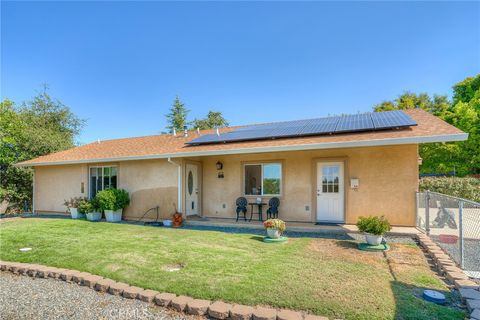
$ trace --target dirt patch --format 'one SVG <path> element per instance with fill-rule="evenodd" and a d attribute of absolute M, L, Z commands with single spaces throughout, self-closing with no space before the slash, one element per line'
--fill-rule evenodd
<path fill-rule="evenodd" d="M 183 263 L 177 263 L 179 264 L 174 264 L 165 266 L 164 269 L 169 272 L 174 272 L 179 271 L 185 267 L 185 264 Z"/>
<path fill-rule="evenodd" d="M 320 257 L 329 258 L 354 262 L 362 262 L 368 264 L 384 264 L 384 257 L 382 252 L 368 252 L 359 250 L 357 246 L 357 242 L 350 241 L 323 239 L 315 239 L 310 242 L 309 249 L 314 252 L 318 253 Z"/>

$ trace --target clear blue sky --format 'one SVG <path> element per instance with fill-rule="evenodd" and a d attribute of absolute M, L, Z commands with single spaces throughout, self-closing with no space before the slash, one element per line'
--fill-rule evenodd
<path fill-rule="evenodd" d="M 480 71 L 480 6 L 479 2 L 461 3 L 432 2 L 398 3 L 387 2 L 337 3 L 305 3 L 265 2 L 261 3 L 109 2 L 1 2 L 1 95 L 17 102 L 30 99 L 46 82 L 50 87 L 50 93 L 70 107 L 77 115 L 89 121 L 78 141 L 85 143 L 100 139 L 156 134 L 163 130 L 166 124 L 164 116 L 177 94 L 191 110 L 190 119 L 204 116 L 210 109 L 222 111 L 231 124 L 238 124 L 317 117 L 332 114 L 370 111 L 374 104 L 394 97 L 406 90 L 451 95 L 451 85 Z"/>

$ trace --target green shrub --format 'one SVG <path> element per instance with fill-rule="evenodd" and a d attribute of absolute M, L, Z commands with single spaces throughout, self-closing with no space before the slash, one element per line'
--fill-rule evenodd
<path fill-rule="evenodd" d="M 67 200 L 64 200 L 64 205 L 69 208 L 78 208 L 80 202 L 81 202 L 88 199 L 85 198 L 83 197 L 73 197 Z"/>
<path fill-rule="evenodd" d="M 78 207 L 78 212 L 84 214 L 88 213 L 93 212 L 93 207 L 92 203 L 88 200 L 87 199 L 83 199 L 79 202 Z"/>
<path fill-rule="evenodd" d="M 381 217 L 375 216 L 371 216 L 367 217 L 360 217 L 356 225 L 361 233 L 362 232 L 380 236 L 391 230 L 391 226 L 387 220 L 382 216 Z"/>
<path fill-rule="evenodd" d="M 101 210 L 112 210 L 114 211 L 125 208 L 127 206 L 128 206 L 130 201 L 128 192 L 122 189 L 107 189 L 101 191 L 96 195 L 96 199 L 98 203 Z"/>
<path fill-rule="evenodd" d="M 473 201 L 480 202 L 480 179 L 471 177 L 462 178 L 458 177 L 425 177 L 420 179 L 420 183 L 419 187 L 420 191 L 425 191 L 427 190 L 444 194 L 458 197 Z"/>

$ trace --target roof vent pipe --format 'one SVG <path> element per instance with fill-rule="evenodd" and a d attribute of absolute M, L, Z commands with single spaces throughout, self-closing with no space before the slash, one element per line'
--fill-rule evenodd
<path fill-rule="evenodd" d="M 188 137 L 188 133 L 187 126 L 184 126 L 184 137 Z"/>
<path fill-rule="evenodd" d="M 173 133 L 172 131 L 173 136 L 176 136 L 176 130 L 177 129 L 173 128 Z"/>
<path fill-rule="evenodd" d="M 197 127 L 197 134 L 200 135 L 200 129 L 201 128 Z"/>
<path fill-rule="evenodd" d="M 219 128 L 216 128 L 216 135 L 219 136 L 220 135 L 219 130 Z"/>

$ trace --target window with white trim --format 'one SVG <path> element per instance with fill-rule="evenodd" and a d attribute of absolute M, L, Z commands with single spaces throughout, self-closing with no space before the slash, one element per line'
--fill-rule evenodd
<path fill-rule="evenodd" d="M 261 163 L 259 164 L 244 164 L 244 191 L 245 195 L 281 196 L 282 178 L 282 163 Z"/>
<path fill-rule="evenodd" d="M 117 166 L 100 166 L 98 167 L 90 167 L 89 171 L 90 191 L 90 198 L 94 198 L 98 191 L 104 190 L 110 188 L 117 188 Z"/>

